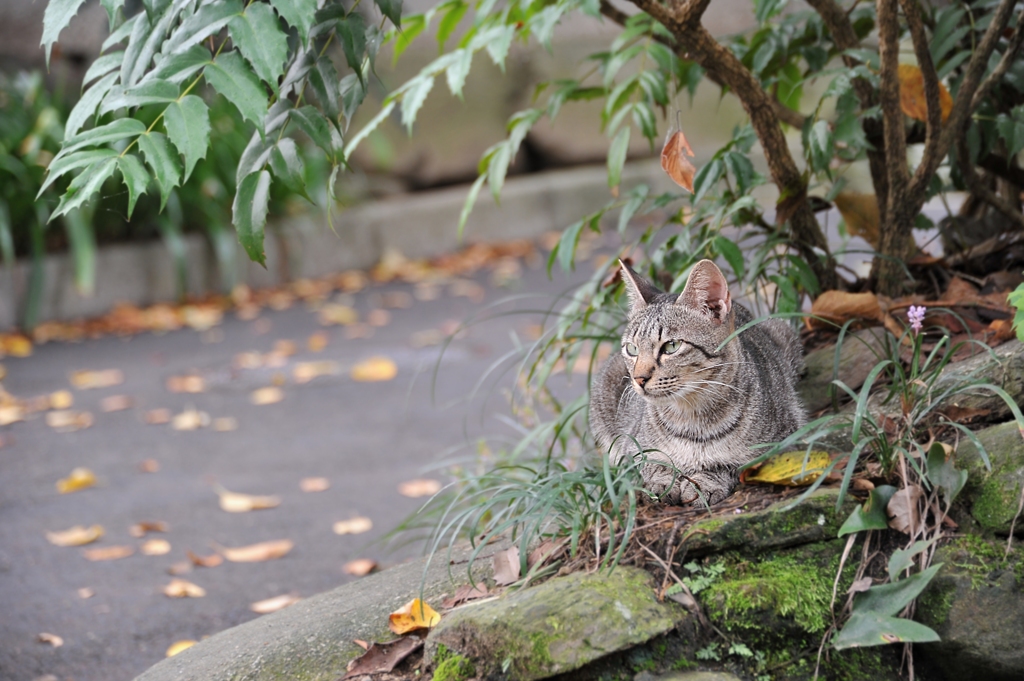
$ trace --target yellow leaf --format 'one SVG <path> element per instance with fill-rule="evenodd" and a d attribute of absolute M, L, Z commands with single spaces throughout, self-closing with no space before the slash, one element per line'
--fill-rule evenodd
<path fill-rule="evenodd" d="M 290 539 L 268 541 L 248 546 L 233 548 L 221 548 L 221 552 L 228 561 L 235 562 L 261 562 L 282 557 L 293 548 L 294 544 Z"/>
<path fill-rule="evenodd" d="M 205 379 L 201 376 L 197 375 L 185 375 L 183 376 L 171 376 L 166 381 L 166 387 L 170 392 L 179 393 L 203 393 L 206 389 Z"/>
<path fill-rule="evenodd" d="M 440 621 L 441 615 L 427 604 L 419 599 L 415 598 L 398 610 L 389 615 L 389 627 L 395 634 L 400 636 L 415 631 L 432 628 Z"/>
<path fill-rule="evenodd" d="M 377 567 L 376 561 L 369 559 L 356 559 L 345 563 L 342 570 L 347 574 L 355 576 L 364 576 L 374 571 Z"/>
<path fill-rule="evenodd" d="M 326 326 L 337 325 L 348 326 L 354 324 L 358 321 L 358 315 L 356 311 L 348 306 L 332 303 L 322 306 L 319 311 L 318 316 L 320 324 Z"/>
<path fill-rule="evenodd" d="M 61 647 L 64 643 L 63 638 L 54 634 L 46 632 L 43 632 L 37 635 L 37 641 L 44 643 L 49 643 L 53 648 Z"/>
<path fill-rule="evenodd" d="M 827 452 L 819 451 L 813 451 L 808 454 L 803 451 L 793 451 L 780 454 L 770 459 L 756 469 L 744 471 L 741 480 L 748 484 L 772 484 L 790 486 L 807 486 L 813 483 L 820 477 L 831 462 L 831 457 Z"/>
<path fill-rule="evenodd" d="M 63 531 L 49 532 L 45 533 L 49 542 L 58 546 L 81 546 L 96 541 L 105 534 L 101 525 L 94 525 L 88 528 L 83 526 L 78 525 Z"/>
<path fill-rule="evenodd" d="M 336 361 L 329 361 L 306 362 L 300 362 L 295 365 L 293 369 L 293 378 L 295 382 L 300 384 L 309 382 L 315 378 L 322 376 L 335 375 L 338 371 L 338 365 Z"/>
<path fill-rule="evenodd" d="M 152 556 L 165 555 L 171 551 L 171 544 L 165 539 L 154 538 L 143 543 L 140 548 L 141 553 L 148 556 Z"/>
<path fill-rule="evenodd" d="M 90 412 L 81 412 L 70 410 L 49 411 L 45 418 L 46 424 L 50 427 L 63 432 L 71 432 L 90 427 L 93 422 L 93 418 Z"/>
<path fill-rule="evenodd" d="M 357 364 L 351 369 L 351 378 L 356 381 L 364 382 L 387 381 L 393 379 L 397 374 L 397 366 L 390 358 L 379 357 L 372 357 Z"/>
<path fill-rule="evenodd" d="M 310 335 L 307 341 L 307 347 L 310 352 L 320 352 L 326 348 L 329 338 L 325 332 L 319 331 Z"/>
<path fill-rule="evenodd" d="M 907 64 L 899 64 L 897 74 L 900 87 L 900 102 L 902 111 L 907 115 L 917 120 L 927 121 L 927 107 L 922 73 L 919 67 Z M 939 81 L 939 100 L 941 115 L 941 121 L 945 123 L 951 111 L 953 103 L 951 95 L 944 84 Z"/>
<path fill-rule="evenodd" d="M 50 394 L 49 398 L 50 408 L 60 410 L 69 409 L 73 404 L 74 399 L 72 393 L 67 390 L 59 390 Z"/>
<path fill-rule="evenodd" d="M 266 599 L 253 603 L 249 606 L 252 611 L 261 614 L 266 614 L 280 610 L 301 600 L 299 597 L 292 594 L 284 594 L 282 595 Z"/>
<path fill-rule="evenodd" d="M 133 399 L 126 395 L 112 395 L 102 398 L 100 405 L 101 411 L 107 413 L 126 410 L 132 407 L 133 403 Z"/>
<path fill-rule="evenodd" d="M 83 549 L 82 553 L 85 558 L 91 561 L 108 561 L 121 559 L 133 555 L 135 550 L 132 546 L 124 545 L 114 545 L 87 549 Z"/>
<path fill-rule="evenodd" d="M 218 432 L 228 432 L 236 430 L 238 427 L 238 421 L 233 417 L 220 417 L 213 420 L 213 429 Z"/>
<path fill-rule="evenodd" d="M 167 650 L 164 657 L 172 657 L 196 644 L 196 641 L 192 640 L 181 640 L 172 644 Z"/>
<path fill-rule="evenodd" d="M 264 496 L 251 495 L 232 492 L 218 485 L 214 488 L 220 498 L 220 506 L 225 512 L 236 513 L 247 512 L 252 510 L 269 509 L 279 506 L 281 502 L 280 497 L 274 495 Z"/>
<path fill-rule="evenodd" d="M 334 533 L 340 535 L 364 533 L 372 528 L 372 521 L 366 517 L 356 517 L 346 520 L 334 522 L 333 529 Z"/>
<path fill-rule="evenodd" d="M 308 477 L 302 479 L 300 482 L 300 489 L 304 492 L 308 493 L 325 491 L 330 488 L 330 481 L 324 477 Z"/>
<path fill-rule="evenodd" d="M 180 431 L 192 431 L 210 424 L 210 418 L 208 413 L 189 408 L 181 413 L 174 416 L 171 423 L 173 429 Z"/>
<path fill-rule="evenodd" d="M 834 204 L 844 219 L 849 234 L 863 238 L 876 249 L 879 243 L 880 227 L 880 216 L 877 199 L 874 194 L 865 194 L 849 192 L 841 192 L 834 197 Z"/>
<path fill-rule="evenodd" d="M 18 404 L 11 404 L 7 405 L 0 405 L 0 426 L 8 425 L 15 422 L 22 421 L 24 416 L 24 410 L 22 406 Z"/>
<path fill-rule="evenodd" d="M 32 343 L 28 338 L 19 334 L 0 334 L 0 356 L 7 354 L 16 357 L 29 357 L 32 353 Z"/>
<path fill-rule="evenodd" d="M 250 397 L 250 402 L 255 405 L 267 405 L 276 403 L 281 401 L 284 396 L 283 392 L 279 387 L 273 386 L 270 386 L 258 389 L 253 392 Z"/>
<path fill-rule="evenodd" d="M 181 598 L 190 597 L 195 598 L 204 597 L 206 593 L 205 589 L 195 584 L 179 578 L 174 578 L 168 584 L 163 587 L 163 593 L 169 597 L 176 598 Z"/>
<path fill-rule="evenodd" d="M 431 496 L 439 491 L 442 486 L 439 481 L 431 479 L 415 479 L 401 483 L 398 487 L 398 490 L 401 495 L 412 498 L 417 498 L 427 496 Z"/>
<path fill-rule="evenodd" d="M 72 492 L 91 487 L 96 484 L 96 478 L 93 472 L 87 468 L 79 467 L 74 469 L 68 477 L 57 481 L 56 486 L 59 493 L 63 494 Z"/>
<path fill-rule="evenodd" d="M 103 388 L 114 386 L 123 383 L 124 379 L 124 375 L 122 371 L 118 369 L 107 369 L 109 370 L 91 371 L 80 371 L 72 372 L 69 379 L 73 387 L 81 390 Z"/>

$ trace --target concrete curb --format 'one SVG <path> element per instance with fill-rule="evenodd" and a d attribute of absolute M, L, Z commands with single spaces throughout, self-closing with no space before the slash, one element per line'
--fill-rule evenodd
<path fill-rule="evenodd" d="M 376 263 L 387 249 L 395 249 L 414 259 L 435 256 L 459 247 L 457 225 L 468 189 L 463 186 L 411 195 L 362 204 L 333 214 L 334 231 L 330 230 L 326 214 L 312 212 L 283 219 L 266 238 L 267 269 L 250 262 L 240 248 L 237 252 L 238 280 L 257 287 L 279 285 L 283 253 L 287 253 L 289 271 L 292 278 L 316 277 L 351 268 L 366 268 Z M 590 166 L 528 175 L 510 179 L 504 187 L 500 207 L 483 190 L 466 226 L 464 242 L 535 238 L 547 231 L 561 229 L 605 204 L 610 199 L 605 166 Z M 95 293 L 87 298 L 79 294 L 73 284 L 73 262 L 67 253 L 46 258 L 44 265 L 45 284 L 40 320 L 66 320 L 103 314 L 119 301 L 142 305 L 174 300 L 177 294 L 174 261 L 162 242 L 106 247 L 97 252 Z M 195 295 L 217 290 L 220 279 L 215 259 L 204 237 L 192 234 L 185 239 L 188 292 Z M 29 263 L 18 263 L 12 273 L 0 275 L 4 295 L 0 295 L 0 330 L 15 327 L 18 321 L 17 299 L 25 289 L 31 272 Z M 645 181 L 661 192 L 672 185 L 654 159 L 627 164 L 622 177 L 625 186 Z"/>

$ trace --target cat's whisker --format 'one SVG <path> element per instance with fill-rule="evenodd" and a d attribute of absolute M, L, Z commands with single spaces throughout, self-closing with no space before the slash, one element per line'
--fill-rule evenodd
<path fill-rule="evenodd" d="M 699 381 L 693 383 L 696 384 L 717 385 L 733 389 L 741 394 L 745 394 L 747 392 L 733 385 L 719 381 L 715 381 L 707 379 L 703 379 Z"/>
<path fill-rule="evenodd" d="M 729 365 L 742 365 L 751 364 L 750 362 L 738 361 L 732 362 L 723 362 L 712 365 L 695 370 L 693 373 L 699 373 L 723 367 Z"/>

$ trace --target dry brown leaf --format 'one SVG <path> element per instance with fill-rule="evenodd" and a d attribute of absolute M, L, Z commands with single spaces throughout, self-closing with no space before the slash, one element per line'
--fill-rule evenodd
<path fill-rule="evenodd" d="M 101 525 L 94 525 L 87 527 L 77 525 L 64 531 L 51 532 L 47 532 L 46 535 L 49 542 L 57 546 L 81 546 L 96 541 L 105 534 Z"/>
<path fill-rule="evenodd" d="M 345 338 L 349 340 L 371 338 L 374 332 L 373 328 L 366 324 L 354 324 L 354 325 L 347 327 L 345 331 Z"/>
<path fill-rule="evenodd" d="M 255 405 L 270 405 L 281 401 L 284 397 L 284 392 L 278 387 L 272 386 L 256 389 L 250 396 L 250 402 Z"/>
<path fill-rule="evenodd" d="M 333 524 L 333 529 L 334 533 L 339 535 L 356 534 L 360 534 L 370 530 L 372 527 L 372 520 L 366 517 L 356 517 L 346 520 L 338 521 Z"/>
<path fill-rule="evenodd" d="M 223 309 L 210 305 L 187 305 L 182 307 L 180 311 L 183 323 L 187 326 L 198 331 L 206 331 L 221 323 L 223 316 Z"/>
<path fill-rule="evenodd" d="M 192 565 L 211 568 L 216 567 L 222 564 L 224 559 L 220 554 L 215 553 L 208 556 L 200 556 L 188 549 L 186 553 Z"/>
<path fill-rule="evenodd" d="M 82 467 L 75 467 L 68 477 L 61 479 L 56 482 L 57 491 L 62 494 L 73 492 L 95 486 L 97 481 L 95 475 L 90 469 Z"/>
<path fill-rule="evenodd" d="M 551 539 L 547 539 L 531 551 L 527 558 L 527 564 L 530 569 L 539 564 L 547 562 L 561 553 L 566 544 L 566 539 L 561 539 L 557 540 Z"/>
<path fill-rule="evenodd" d="M 454 595 L 450 598 L 445 600 L 441 605 L 444 610 L 448 610 L 456 607 L 466 602 L 491 596 L 485 585 L 462 585 L 457 588 Z"/>
<path fill-rule="evenodd" d="M 166 570 L 170 575 L 174 576 L 188 573 L 193 570 L 193 563 L 187 561 L 179 561 L 172 564 Z"/>
<path fill-rule="evenodd" d="M 387 381 L 393 379 L 397 374 L 397 366 L 394 361 L 386 357 L 376 356 L 358 363 L 352 367 L 350 375 L 353 380 L 361 382 L 370 382 Z"/>
<path fill-rule="evenodd" d="M 401 608 L 391 613 L 389 617 L 389 627 L 392 632 L 399 636 L 416 631 L 432 628 L 440 621 L 441 615 L 430 606 L 418 598 L 414 598 Z"/>
<path fill-rule="evenodd" d="M 299 484 L 301 491 L 309 493 L 325 491 L 330 488 L 330 481 L 324 477 L 308 477 L 302 479 Z"/>
<path fill-rule="evenodd" d="M 855 293 L 833 290 L 822 294 L 812 303 L 811 314 L 840 325 L 851 319 L 861 319 L 876 322 L 882 322 L 884 317 L 878 297 L 873 293 Z M 823 320 L 811 317 L 808 322 L 815 328 L 833 328 Z"/>
<path fill-rule="evenodd" d="M 214 488 L 219 497 L 219 502 L 222 510 L 232 513 L 240 513 L 254 510 L 269 509 L 275 508 L 280 505 L 281 501 L 280 497 L 273 495 L 259 496 L 232 492 L 218 485 Z"/>
<path fill-rule="evenodd" d="M 54 634 L 46 632 L 43 632 L 37 635 L 37 640 L 42 643 L 49 643 L 53 648 L 61 647 L 64 643 L 63 638 Z"/>
<path fill-rule="evenodd" d="M 147 424 L 158 425 L 169 423 L 172 418 L 172 411 L 166 408 L 158 408 L 145 412 L 144 419 Z"/>
<path fill-rule="evenodd" d="M 272 353 L 287 357 L 294 355 L 297 351 L 297 346 L 294 341 L 286 339 L 279 339 L 274 344 L 272 351 Z"/>
<path fill-rule="evenodd" d="M 54 392 L 49 395 L 49 404 L 51 409 L 60 410 L 64 410 L 68 409 L 73 405 L 74 399 L 72 393 L 68 390 L 60 390 Z"/>
<path fill-rule="evenodd" d="M 847 592 L 848 594 L 863 592 L 867 591 L 873 584 L 873 578 L 869 577 L 864 577 L 853 582 Z"/>
<path fill-rule="evenodd" d="M 236 354 L 234 360 L 235 366 L 241 369 L 256 369 L 262 367 L 264 362 L 263 356 L 260 352 L 254 351 L 249 351 Z"/>
<path fill-rule="evenodd" d="M 375 309 L 370 311 L 367 315 L 366 323 L 372 327 L 383 327 L 388 325 L 391 319 L 391 315 L 387 310 L 381 309 Z"/>
<path fill-rule="evenodd" d="M 847 229 L 850 234 L 864 238 L 874 248 L 878 248 L 880 229 L 880 214 L 876 196 L 872 194 L 867 194 L 848 192 L 841 192 L 834 197 L 834 204 L 844 219 Z"/>
<path fill-rule="evenodd" d="M 170 543 L 164 539 L 155 538 L 148 540 L 141 545 L 140 550 L 141 553 L 148 556 L 154 556 L 165 555 L 169 553 L 171 549 Z"/>
<path fill-rule="evenodd" d="M 424 645 L 424 641 L 416 637 L 405 637 L 386 643 L 380 643 L 376 642 L 364 648 L 367 652 L 348 663 L 347 672 L 341 679 L 346 679 L 390 672 L 401 662 Z"/>
<path fill-rule="evenodd" d="M 169 526 L 166 522 L 160 521 L 143 521 L 132 525 L 129 529 L 129 534 L 134 537 L 139 538 L 143 537 L 146 533 L 153 532 L 168 532 Z"/>
<path fill-rule="evenodd" d="M 899 64 L 897 73 L 900 89 L 900 102 L 902 111 L 910 117 L 923 122 L 927 121 L 927 102 L 924 90 L 923 74 L 918 66 L 907 64 Z M 940 80 L 939 85 L 939 102 L 941 114 L 941 121 L 945 123 L 952 109 L 953 100 L 946 86 Z"/>
<path fill-rule="evenodd" d="M 90 427 L 93 423 L 93 418 L 90 412 L 82 412 L 71 410 L 48 411 L 45 418 L 46 424 L 50 427 L 62 432 L 71 432 Z"/>
<path fill-rule="evenodd" d="M 364 576 L 374 571 L 377 567 L 377 562 L 370 559 L 355 559 L 344 564 L 342 570 L 347 574 L 355 576 Z"/>
<path fill-rule="evenodd" d="M 676 184 L 693 194 L 693 181 L 697 170 L 688 157 L 694 158 L 694 154 L 682 130 L 678 130 L 667 137 L 661 153 L 661 167 Z"/>
<path fill-rule="evenodd" d="M 513 546 L 505 550 L 496 552 L 493 556 L 494 576 L 495 583 L 500 586 L 505 586 L 514 583 L 519 580 L 521 571 L 519 547 Z"/>
<path fill-rule="evenodd" d="M 412 498 L 417 498 L 435 495 L 442 487 L 441 482 L 433 479 L 415 479 L 401 483 L 398 487 L 398 490 L 401 495 Z"/>
<path fill-rule="evenodd" d="M 405 291 L 391 291 L 380 294 L 380 300 L 382 308 L 395 309 L 407 309 L 411 307 L 413 303 L 412 295 Z"/>
<path fill-rule="evenodd" d="M 95 595 L 95 591 L 89 587 L 84 587 L 77 589 L 76 593 L 82 600 L 91 598 Z"/>
<path fill-rule="evenodd" d="M 110 387 L 120 385 L 124 380 L 124 375 L 122 371 L 118 369 L 108 369 L 97 371 L 77 371 L 70 374 L 69 379 L 72 386 L 78 389 L 94 389 Z"/>
<path fill-rule="evenodd" d="M 189 581 L 178 578 L 174 578 L 168 584 L 163 587 L 162 591 L 166 596 L 174 598 L 183 598 L 188 597 L 197 598 L 204 597 L 206 593 L 205 589 Z"/>
<path fill-rule="evenodd" d="M 112 395 L 102 398 L 100 405 L 100 410 L 107 413 L 126 410 L 133 406 L 133 399 L 125 395 Z"/>
<path fill-rule="evenodd" d="M 179 431 L 192 431 L 209 425 L 211 421 L 209 414 L 205 412 L 197 410 L 193 408 L 189 408 L 181 413 L 174 416 L 171 423 L 173 429 Z"/>
<path fill-rule="evenodd" d="M 334 303 L 329 303 L 320 308 L 318 315 L 319 323 L 324 326 L 330 326 L 334 325 L 349 326 L 355 324 L 358 320 L 358 313 L 351 307 Z"/>
<path fill-rule="evenodd" d="M 293 594 L 284 594 L 252 603 L 248 608 L 252 611 L 261 614 L 268 614 L 280 610 L 297 602 L 302 599 Z"/>
<path fill-rule="evenodd" d="M 891 498 L 887 507 L 889 518 L 889 526 L 898 531 L 909 534 L 921 528 L 921 520 L 919 506 L 919 502 L 924 493 L 921 487 L 917 485 L 912 485 L 899 489 Z"/>
<path fill-rule="evenodd" d="M 871 481 L 865 478 L 853 478 L 851 482 L 851 488 L 855 491 L 869 491 L 875 489 L 875 484 Z"/>
<path fill-rule="evenodd" d="M 160 465 L 158 461 L 154 459 L 146 459 L 140 462 L 138 467 L 141 473 L 154 473 L 159 471 Z"/>
<path fill-rule="evenodd" d="M 191 374 L 193 375 L 172 376 L 167 378 L 166 383 L 167 390 L 174 393 L 189 393 L 191 394 L 202 393 L 206 391 L 206 383 L 203 376 Z"/>
<path fill-rule="evenodd" d="M 15 357 L 29 357 L 32 353 L 32 342 L 25 336 L 18 334 L 0 334 L 0 358 L 4 355 L 9 355 Z"/>
<path fill-rule="evenodd" d="M 282 557 L 293 548 L 294 544 L 291 540 L 284 539 L 264 542 L 242 547 L 220 549 L 221 553 L 229 562 L 261 562 Z"/>
<path fill-rule="evenodd" d="M 339 374 L 339 365 L 336 361 L 324 360 L 326 361 L 306 362 L 299 362 L 293 368 L 292 376 L 294 381 L 300 384 L 307 383 L 318 377 Z"/>
<path fill-rule="evenodd" d="M 238 421 L 233 417 L 220 417 L 213 420 L 212 425 L 213 429 L 218 432 L 228 432 L 236 430 L 238 427 Z"/>
<path fill-rule="evenodd" d="M 321 331 L 311 334 L 307 340 L 307 349 L 311 352 L 322 352 L 326 347 L 329 340 L 327 333 Z"/>
<path fill-rule="evenodd" d="M 369 649 L 370 645 L 367 641 L 360 639 L 353 639 L 353 643 L 354 643 L 363 649 L 364 651 Z"/>
<path fill-rule="evenodd" d="M 366 274 L 358 270 L 351 270 L 340 273 L 335 279 L 335 285 L 345 293 L 354 293 L 358 292 L 367 286 L 368 280 Z"/>
<path fill-rule="evenodd" d="M 165 657 L 172 657 L 191 647 L 197 643 L 195 640 L 181 640 L 172 644 L 165 652 Z"/>
<path fill-rule="evenodd" d="M 86 559 L 95 562 L 116 560 L 128 557 L 134 554 L 135 550 L 134 547 L 127 545 L 113 545 L 111 546 L 98 547 L 87 549 L 83 549 L 82 554 Z"/>
<path fill-rule="evenodd" d="M 448 294 L 453 297 L 465 297 L 477 303 L 483 301 L 486 295 L 486 291 L 483 286 L 472 280 L 466 279 L 456 279 L 448 286 Z"/>

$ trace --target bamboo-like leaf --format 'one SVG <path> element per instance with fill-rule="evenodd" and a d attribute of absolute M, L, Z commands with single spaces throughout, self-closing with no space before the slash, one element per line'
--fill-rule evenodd
<path fill-rule="evenodd" d="M 631 129 L 629 125 L 623 125 L 616 134 L 611 144 L 607 155 L 608 177 L 608 184 L 609 188 L 613 188 L 618 187 L 621 182 L 621 175 L 628 151 L 630 135 Z"/>
<path fill-rule="evenodd" d="M 461 211 L 458 226 L 458 238 L 461 240 L 467 220 L 477 199 L 480 190 L 487 177 L 486 173 L 478 176 L 478 177 L 471 187 Z"/>
<path fill-rule="evenodd" d="M 65 136 L 73 137 L 89 119 L 95 114 L 97 107 L 112 88 L 120 74 L 116 72 L 108 74 L 85 91 L 83 95 L 74 106 L 68 117 L 65 127 Z"/>
<path fill-rule="evenodd" d="M 187 95 L 179 101 L 172 102 L 164 112 L 164 123 L 169 139 L 184 158 L 185 163 L 182 183 L 187 180 L 198 160 L 205 157 L 209 144 L 210 124 L 208 107 L 202 99 L 195 95 Z"/>
<path fill-rule="evenodd" d="M 193 15 L 181 23 L 165 42 L 162 50 L 164 54 L 173 55 L 184 51 L 223 29 L 233 17 L 241 14 L 243 10 L 242 0 L 215 0 L 204 5 Z"/>
<path fill-rule="evenodd" d="M 123 50 L 110 53 L 99 56 L 90 66 L 85 75 L 82 83 L 84 87 L 95 79 L 107 74 L 118 67 L 123 62 Z"/>
<path fill-rule="evenodd" d="M 180 90 L 178 85 L 162 80 L 152 80 L 137 86 L 126 89 L 113 89 L 104 100 L 98 113 L 102 114 L 122 108 L 133 108 L 156 103 L 168 103 L 173 102 L 178 98 Z"/>
<path fill-rule="evenodd" d="M 105 39 L 101 45 L 101 52 L 104 52 L 112 46 L 120 43 L 126 40 L 131 34 L 136 24 L 144 13 L 140 13 L 133 16 L 125 21 L 115 29 L 113 29 L 109 36 Z"/>
<path fill-rule="evenodd" d="M 141 23 L 137 26 L 125 51 L 125 58 L 122 64 L 121 79 L 121 84 L 127 87 L 136 85 L 142 78 L 163 43 L 168 31 L 177 18 L 179 12 L 175 5 L 168 3 L 163 12 L 152 26 L 145 31 L 144 35 L 139 35 L 138 29 Z M 141 44 L 136 44 L 137 39 L 141 40 Z"/>
<path fill-rule="evenodd" d="M 485 43 L 485 48 L 493 63 L 500 68 L 504 74 L 505 68 L 505 62 L 513 39 L 516 31 L 515 26 L 504 26 L 498 31 L 493 39 L 489 40 Z"/>
<path fill-rule="evenodd" d="M 116 166 L 116 158 L 109 157 L 95 163 L 76 176 L 61 199 L 57 208 L 50 217 L 51 221 L 56 218 L 80 207 L 88 201 L 99 191 L 106 179 L 110 177 Z"/>
<path fill-rule="evenodd" d="M 427 75 L 420 75 L 410 82 L 408 87 L 405 91 L 402 100 L 402 114 L 401 119 L 402 125 L 406 127 L 409 135 L 412 135 L 412 127 L 418 112 L 434 84 L 434 77 Z"/>
<path fill-rule="evenodd" d="M 462 49 L 458 51 L 459 55 L 446 70 L 446 79 L 450 92 L 455 96 L 462 98 L 462 90 L 471 67 L 473 52 L 468 49 Z"/>
<path fill-rule="evenodd" d="M 399 34 L 395 41 L 393 49 L 393 63 L 396 63 L 401 55 L 413 41 L 427 26 L 427 21 L 424 15 L 420 14 L 412 15 L 406 17 L 405 27 Z"/>
<path fill-rule="evenodd" d="M 161 211 L 165 205 L 172 189 L 180 185 L 181 177 L 181 165 L 178 157 L 172 148 L 168 139 L 163 133 L 149 132 L 139 137 L 138 144 L 161 190 Z"/>
<path fill-rule="evenodd" d="M 500 203 L 500 195 L 508 169 L 512 159 L 512 154 L 509 144 L 506 142 L 498 144 L 488 163 L 487 171 L 491 192 L 496 202 Z"/>
<path fill-rule="evenodd" d="M 340 81 L 339 88 L 341 93 L 342 109 L 342 114 L 345 118 L 346 126 L 350 125 L 356 111 L 365 99 L 366 93 L 366 88 L 364 82 L 354 74 L 349 74 Z"/>
<path fill-rule="evenodd" d="M 265 256 L 263 243 L 265 226 L 269 203 L 269 192 L 271 177 L 269 171 L 264 170 L 248 174 L 238 186 L 232 209 L 233 221 L 240 242 L 252 260 L 265 266 Z"/>
<path fill-rule="evenodd" d="M 270 4 L 276 9 L 278 13 L 287 23 L 298 31 L 302 46 L 307 43 L 310 29 L 312 25 L 313 18 L 317 8 L 317 0 L 270 0 Z"/>
<path fill-rule="evenodd" d="M 48 69 L 52 46 L 57 40 L 59 35 L 77 13 L 85 0 L 49 0 L 44 13 L 42 38 L 40 44 L 45 48 L 46 64 Z"/>
<path fill-rule="evenodd" d="M 117 158 L 118 168 L 122 175 L 123 180 L 128 190 L 128 198 L 127 216 L 130 220 L 139 195 L 147 192 L 150 176 L 137 156 L 133 154 L 126 154 Z"/>
<path fill-rule="evenodd" d="M 53 160 L 48 167 L 46 177 L 36 197 L 37 200 L 52 183 L 68 172 L 90 165 L 102 159 L 118 156 L 118 152 L 109 148 L 101 148 L 99 149 L 90 149 L 74 152 Z"/>
<path fill-rule="evenodd" d="M 229 30 L 232 41 L 252 67 L 258 77 L 270 85 L 276 93 L 279 79 L 283 73 L 285 61 L 288 55 L 287 38 L 280 28 L 274 11 L 269 5 L 260 3 L 251 3 L 241 15 L 232 18 L 229 23 Z"/>
<path fill-rule="evenodd" d="M 392 99 L 385 104 L 382 108 L 349 142 L 345 148 L 345 157 L 349 158 L 359 143 L 372 133 L 391 112 L 397 103 Z"/>
<path fill-rule="evenodd" d="M 207 66 L 204 73 L 207 80 L 216 90 L 234 104 L 244 118 L 256 124 L 257 128 L 261 128 L 268 108 L 267 95 L 260 81 L 246 64 L 237 51 L 232 50 L 219 56 Z"/>

